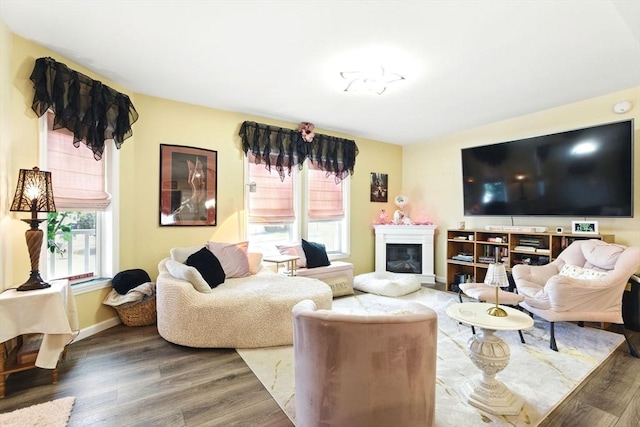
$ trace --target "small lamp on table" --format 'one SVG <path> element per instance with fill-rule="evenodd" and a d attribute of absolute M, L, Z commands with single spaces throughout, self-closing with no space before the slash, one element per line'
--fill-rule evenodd
<path fill-rule="evenodd" d="M 508 280 L 505 265 L 499 262 L 489 264 L 487 273 L 485 277 L 484 283 L 495 287 L 495 306 L 488 309 L 487 314 L 498 317 L 507 317 L 507 312 L 499 306 L 498 296 L 500 287 L 508 286 Z"/>
<path fill-rule="evenodd" d="M 41 171 L 37 166 L 32 169 L 20 169 L 16 191 L 10 211 L 15 212 L 31 212 L 31 219 L 21 219 L 29 224 L 31 228 L 26 231 L 25 235 L 31 262 L 31 271 L 28 280 L 17 288 L 18 291 L 25 291 L 47 288 L 51 286 L 41 278 L 39 270 L 39 261 L 43 237 L 43 231 L 39 229 L 39 224 L 47 219 L 36 218 L 38 212 L 56 212 L 51 181 L 51 172 Z"/>

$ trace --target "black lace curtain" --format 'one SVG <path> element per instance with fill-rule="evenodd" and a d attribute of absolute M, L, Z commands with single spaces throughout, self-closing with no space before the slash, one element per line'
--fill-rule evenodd
<path fill-rule="evenodd" d="M 74 144 L 77 148 L 82 140 L 93 152 L 96 160 L 101 160 L 106 141 L 112 139 L 119 150 L 125 139 L 132 135 L 131 125 L 138 119 L 138 114 L 128 96 L 82 74 L 51 58 L 38 58 L 30 78 L 33 82 L 35 91 L 32 108 L 40 118 L 50 107 L 55 115 L 53 129 L 65 128 L 74 133 Z"/>
<path fill-rule="evenodd" d="M 297 166 L 301 169 L 304 162 L 308 157 L 320 170 L 326 171 L 328 175 L 335 175 L 336 183 L 354 173 L 355 162 L 358 151 L 355 141 L 316 133 L 313 141 L 309 143 L 303 140 L 302 135 L 299 131 L 246 121 L 242 124 L 239 134 L 242 139 L 242 145 L 245 155 L 250 152 L 254 155 L 256 164 L 264 163 L 268 170 L 275 169 L 283 180 L 286 173 L 290 174 L 293 167 Z"/>

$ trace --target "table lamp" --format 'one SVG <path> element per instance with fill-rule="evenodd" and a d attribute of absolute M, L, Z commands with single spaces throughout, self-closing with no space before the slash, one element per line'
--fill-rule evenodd
<path fill-rule="evenodd" d="M 504 263 L 497 262 L 495 263 L 489 264 L 486 276 L 484 282 L 486 284 L 495 287 L 495 306 L 488 309 L 487 312 L 490 315 L 500 317 L 506 317 L 507 315 L 506 311 L 499 307 L 498 295 L 500 287 L 508 286 L 508 280 Z"/>
<path fill-rule="evenodd" d="M 51 286 L 41 278 L 39 270 L 39 261 L 41 248 L 43 240 L 43 231 L 39 229 L 39 224 L 47 219 L 37 219 L 37 212 L 56 212 L 52 188 L 50 172 L 40 171 L 38 167 L 31 169 L 20 169 L 16 191 L 10 211 L 15 212 L 31 212 L 31 218 L 21 220 L 30 224 L 30 228 L 26 231 L 25 235 L 31 263 L 31 272 L 28 280 L 17 288 L 18 291 L 25 291 L 47 288 Z"/>

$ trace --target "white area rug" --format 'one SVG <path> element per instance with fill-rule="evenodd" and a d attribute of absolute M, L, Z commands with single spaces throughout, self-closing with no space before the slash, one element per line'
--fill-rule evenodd
<path fill-rule="evenodd" d="M 8 413 L 0 414 L 0 426 L 7 427 L 23 427 L 27 426 L 34 427 L 65 427 L 67 425 L 75 399 L 75 397 L 66 397 L 20 409 Z"/>
<path fill-rule="evenodd" d="M 337 311 L 359 313 L 378 313 L 397 309 L 408 301 L 417 301 L 430 307 L 438 313 L 438 336 L 436 390 L 436 426 L 490 425 L 495 426 L 535 426 L 569 394 L 589 373 L 607 358 L 624 339 L 622 335 L 587 327 L 581 328 L 574 324 L 560 322 L 556 324 L 556 337 L 559 353 L 549 349 L 548 323 L 536 320 L 534 327 L 523 332 L 527 344 L 521 344 L 517 331 L 499 331 L 495 333 L 509 344 L 511 355 L 509 366 L 495 377 L 526 401 L 522 410 L 518 416 L 492 415 L 467 404 L 462 392 L 462 386 L 469 381 L 480 378 L 480 371 L 471 362 L 467 354 L 467 341 L 471 335 L 471 330 L 448 317 L 445 313 L 446 307 L 459 301 L 454 295 L 425 288 L 402 297 L 393 298 L 366 294 L 340 298 L 333 301 L 333 309 Z M 293 348 L 289 346 L 258 349 L 238 349 L 237 351 L 289 417 L 295 423 L 294 392 L 294 371 Z"/>

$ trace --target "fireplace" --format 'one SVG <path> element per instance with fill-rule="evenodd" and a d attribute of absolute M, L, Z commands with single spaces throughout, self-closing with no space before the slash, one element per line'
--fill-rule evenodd
<path fill-rule="evenodd" d="M 421 259 L 422 245 L 418 244 L 406 244 L 386 243 L 386 271 L 397 273 L 404 273 L 421 274 L 422 270 Z"/>
<path fill-rule="evenodd" d="M 384 271 L 403 274 L 413 274 L 423 283 L 435 284 L 434 263 L 434 235 L 436 226 L 428 225 L 375 225 L 376 240 L 375 249 L 375 268 L 376 272 Z"/>

